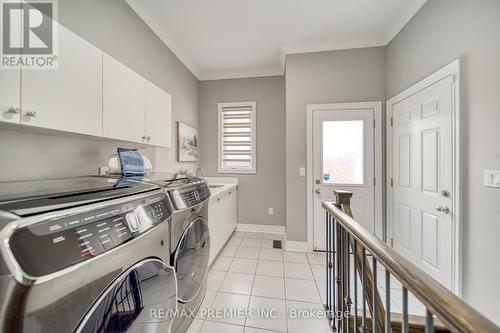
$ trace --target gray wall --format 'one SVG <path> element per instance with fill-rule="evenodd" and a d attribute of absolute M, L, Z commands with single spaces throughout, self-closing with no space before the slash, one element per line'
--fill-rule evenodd
<path fill-rule="evenodd" d="M 366 48 L 361 49 L 290 55 L 286 57 L 286 217 L 287 239 L 294 241 L 307 241 L 306 178 L 299 176 L 299 167 L 306 167 L 306 105 L 313 103 L 348 102 L 381 101 L 385 99 L 384 76 L 384 48 Z"/>
<path fill-rule="evenodd" d="M 202 124 L 200 134 L 200 148 L 201 154 L 200 164 L 209 176 L 232 176 L 225 174 L 217 175 L 217 151 L 218 115 L 217 102 L 257 101 L 257 175 L 237 175 L 239 179 L 238 210 L 238 223 L 277 225 L 285 225 L 285 95 L 285 80 L 283 76 L 269 77 L 208 81 L 202 81 L 200 85 L 200 124 Z M 274 208 L 274 215 L 269 217 L 268 212 L 269 207 Z"/>
<path fill-rule="evenodd" d="M 464 298 L 500 325 L 498 306 L 500 295 L 498 280 L 500 276 L 500 255 L 498 238 L 500 234 L 500 190 L 483 187 L 483 169 L 500 169 L 500 150 L 494 144 L 500 142 L 500 132 L 498 128 L 500 121 L 500 0 L 430 0 L 389 45 L 386 50 L 386 59 L 387 97 L 389 98 L 457 58 L 462 58 L 462 141 L 461 150 L 463 154 L 462 172 L 463 176 L 463 266 Z"/>
<path fill-rule="evenodd" d="M 59 0 L 59 21 L 68 28 L 120 61 L 172 95 L 173 103 L 173 121 L 180 120 L 193 126 L 198 127 L 198 109 L 199 81 L 145 24 L 123 0 L 85 0 Z M 26 133 L 0 129 L 0 145 L 1 167 L 0 180 L 5 180 L 90 174 L 96 174 L 98 165 L 107 164 L 107 156 L 116 150 L 116 146 L 125 144 L 109 141 L 99 141 L 78 137 L 69 138 L 64 136 Z M 175 162 L 175 149 L 157 148 L 144 151 L 152 159 L 157 170 L 162 171 L 172 171 L 177 169 L 181 164 Z M 187 163 L 182 165 L 195 171 L 197 164 Z"/>

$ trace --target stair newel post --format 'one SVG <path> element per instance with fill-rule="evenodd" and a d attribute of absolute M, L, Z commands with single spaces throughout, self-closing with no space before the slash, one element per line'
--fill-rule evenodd
<path fill-rule="evenodd" d="M 350 237 L 348 247 L 352 248 L 353 253 L 357 260 L 355 262 L 356 268 L 360 275 L 359 278 L 365 288 L 363 288 L 364 297 L 367 301 L 369 310 L 372 315 L 372 324 L 374 328 L 373 332 L 381 333 L 385 331 L 385 313 L 382 301 L 378 293 L 377 287 L 374 283 L 374 276 L 369 264 L 364 257 L 366 251 L 360 242 L 355 242 L 355 237 Z M 353 193 L 349 191 L 335 190 L 336 206 L 340 209 L 347 215 L 354 219 L 350 204 Z M 363 271 L 363 262 L 366 262 L 365 273 L 361 274 Z M 353 305 L 356 306 L 356 300 Z M 341 295 L 339 291 L 339 299 Z M 345 305 L 344 309 L 348 307 Z M 343 301 L 342 304 L 346 304 Z M 374 304 L 378 304 L 375 307 Z"/>

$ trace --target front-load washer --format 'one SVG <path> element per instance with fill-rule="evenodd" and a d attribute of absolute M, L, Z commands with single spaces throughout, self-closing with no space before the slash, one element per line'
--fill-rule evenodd
<path fill-rule="evenodd" d="M 115 179 L 99 177 L 79 177 L 79 178 L 0 183 L 0 295 L 0 332 L 170 332 L 177 307 L 177 281 L 175 271 L 171 265 L 168 251 L 170 247 L 169 226 L 172 210 L 171 203 L 164 191 L 157 186 L 125 179 Z"/>
<path fill-rule="evenodd" d="M 171 264 L 175 269 L 177 274 L 179 313 L 185 313 L 174 320 L 172 331 L 178 333 L 186 331 L 194 318 L 193 314 L 198 311 L 206 293 L 210 245 L 210 237 L 208 225 L 208 201 L 210 197 L 209 187 L 204 179 L 193 177 L 182 177 L 161 173 L 155 173 L 148 176 L 146 180 L 163 187 L 171 200 L 173 207 L 173 213 L 170 225 L 170 234 L 171 238 L 170 247 Z"/>

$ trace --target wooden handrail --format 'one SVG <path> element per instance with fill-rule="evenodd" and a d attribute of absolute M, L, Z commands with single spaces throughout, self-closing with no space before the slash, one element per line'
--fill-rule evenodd
<path fill-rule="evenodd" d="M 374 235 L 345 213 L 332 202 L 322 202 L 322 207 L 353 237 L 368 251 L 397 279 L 439 319 L 453 332 L 460 333 L 500 333 L 500 328 L 476 310 L 470 306 L 435 280 L 414 264 Z"/>

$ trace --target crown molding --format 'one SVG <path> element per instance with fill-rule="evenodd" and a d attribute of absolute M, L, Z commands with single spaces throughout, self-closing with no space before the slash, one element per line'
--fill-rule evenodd
<path fill-rule="evenodd" d="M 240 78 L 259 77 L 285 75 L 286 55 L 321 52 L 387 46 L 394 38 L 425 4 L 428 0 L 415 0 L 413 3 L 403 15 L 387 28 L 382 36 L 376 36 L 372 39 L 349 42 L 330 42 L 299 44 L 287 44 L 279 46 L 279 64 L 275 67 L 271 67 L 209 73 L 203 73 L 189 58 L 181 49 L 181 48 L 157 22 L 137 0 L 125 0 L 126 2 L 146 24 L 193 74 L 200 81 Z"/>
<path fill-rule="evenodd" d="M 258 68 L 240 71 L 230 71 L 222 73 L 208 74 L 203 74 L 198 77 L 200 81 L 219 80 L 224 79 L 247 78 L 257 77 L 276 76 L 284 75 L 284 67 L 276 66 L 277 67 L 265 68 Z"/>

